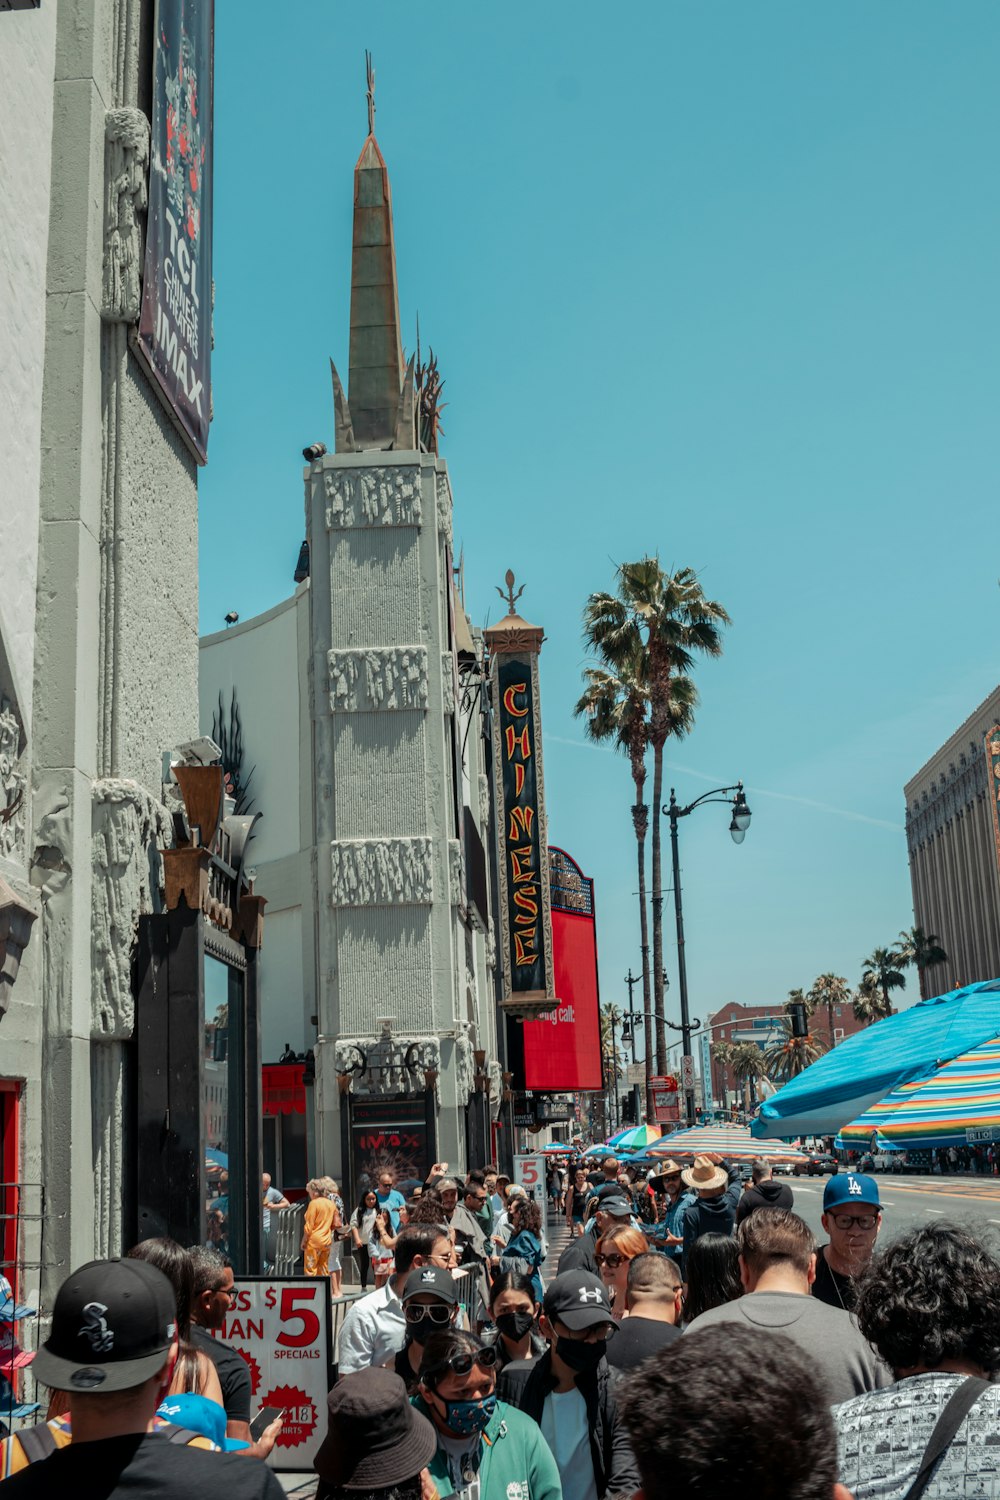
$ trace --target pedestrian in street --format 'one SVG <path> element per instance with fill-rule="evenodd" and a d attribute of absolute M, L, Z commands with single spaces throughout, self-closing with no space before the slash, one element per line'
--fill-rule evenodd
<path fill-rule="evenodd" d="M 570 1270 L 583 1269 L 595 1276 L 599 1275 L 596 1257 L 597 1243 L 601 1236 L 617 1224 L 630 1224 L 633 1219 L 632 1204 L 617 1191 L 617 1184 L 612 1184 L 604 1197 L 590 1200 L 594 1207 L 593 1216 L 586 1227 L 583 1235 L 573 1240 L 564 1248 L 558 1264 L 558 1275 Z"/>
<path fill-rule="evenodd" d="M 396 1273 L 381 1287 L 356 1300 L 347 1312 L 341 1331 L 339 1345 L 339 1369 L 342 1376 L 373 1365 L 390 1364 L 405 1342 L 406 1321 L 401 1299 L 411 1269 L 433 1265 L 448 1270 L 454 1266 L 454 1248 L 444 1225 L 417 1224 L 400 1231 L 395 1248 Z"/>
<path fill-rule="evenodd" d="M 873 1259 L 858 1285 L 857 1318 L 861 1331 L 894 1372 L 894 1384 L 844 1402 L 833 1411 L 839 1438 L 840 1478 L 858 1500 L 903 1500 L 929 1458 L 932 1433 L 938 1432 L 937 1457 L 923 1500 L 941 1500 L 955 1496 L 991 1496 L 997 1494 L 997 1438 L 1000 1428 L 1000 1318 L 1000 1262 L 970 1231 L 937 1221 L 904 1233 Z"/>
<path fill-rule="evenodd" d="M 607 1345 L 606 1356 L 609 1366 L 618 1374 L 633 1370 L 661 1349 L 680 1337 L 681 1281 L 676 1264 L 663 1255 L 649 1252 L 635 1256 L 628 1264 L 624 1298 L 628 1315 Z"/>
<path fill-rule="evenodd" d="M 234 1279 L 230 1260 L 205 1247 L 190 1247 L 194 1280 L 191 1313 L 191 1342 L 214 1362 L 218 1374 L 227 1421 L 226 1432 L 228 1437 L 250 1442 L 251 1379 L 248 1366 L 239 1354 L 212 1334 L 221 1329 L 230 1311 L 234 1292 Z"/>
<path fill-rule="evenodd" d="M 822 1224 L 830 1240 L 818 1249 L 816 1278 L 813 1284 L 812 1295 L 832 1307 L 851 1312 L 855 1308 L 857 1281 L 870 1263 L 882 1222 L 882 1214 L 878 1184 L 874 1177 L 852 1173 L 839 1173 L 829 1179 L 824 1190 Z"/>
<path fill-rule="evenodd" d="M 413 1401 L 418 1412 L 433 1422 L 437 1438 L 436 1450 L 428 1465 L 430 1476 L 442 1500 L 451 1495 L 470 1500 L 563 1500 L 560 1478 L 552 1452 L 535 1423 L 496 1395 L 496 1351 L 471 1334 L 454 1329 L 432 1335 L 425 1346 L 419 1395 Z"/>
<path fill-rule="evenodd" d="M 191 1315 L 194 1292 L 194 1267 L 190 1253 L 175 1241 L 166 1237 L 153 1237 L 138 1244 L 128 1252 L 128 1258 L 142 1260 L 160 1270 L 171 1283 L 175 1296 L 179 1345 L 178 1358 L 168 1394 L 197 1393 L 222 1406 L 223 1402 L 221 1387 L 215 1365 L 208 1355 L 195 1347 L 191 1340 Z"/>
<path fill-rule="evenodd" d="M 393 1368 L 403 1381 L 409 1394 L 415 1394 L 419 1381 L 419 1371 L 425 1343 L 431 1335 L 454 1325 L 459 1305 L 457 1286 L 451 1270 L 429 1265 L 412 1270 L 407 1278 L 401 1295 L 406 1327 L 405 1342 L 395 1357 Z"/>
<path fill-rule="evenodd" d="M 350 1218 L 349 1227 L 352 1243 L 359 1267 L 360 1284 L 363 1292 L 367 1290 L 371 1264 L 369 1246 L 378 1210 L 377 1196 L 374 1190 L 370 1187 L 361 1193 L 359 1201 Z"/>
<path fill-rule="evenodd" d="M 546 1353 L 532 1363 L 512 1362 L 500 1374 L 498 1387 L 501 1398 L 536 1420 L 554 1456 L 567 1500 L 602 1500 L 605 1495 L 630 1495 L 637 1487 L 638 1477 L 612 1386 L 612 1376 L 604 1353 L 616 1327 L 605 1288 L 599 1278 L 577 1269 L 557 1276 L 546 1290 L 539 1325 L 549 1347 Z"/>
<path fill-rule="evenodd" d="M 547 1346 L 538 1329 L 537 1321 L 540 1308 L 532 1278 L 517 1271 L 499 1272 L 493 1280 L 490 1293 L 490 1315 L 493 1327 L 483 1331 L 483 1341 L 496 1348 L 498 1373 L 509 1363 L 515 1360 L 533 1360 L 544 1352 Z"/>
<path fill-rule="evenodd" d="M 750 1329 L 722 1327 L 685 1337 L 660 1351 L 625 1383 L 622 1399 L 626 1422 L 642 1483 L 634 1500 L 678 1500 L 682 1497 L 716 1500 L 852 1500 L 837 1478 L 836 1442 L 826 1392 L 811 1363 L 793 1341 L 778 1332 L 762 1343 Z"/>
<path fill-rule="evenodd" d="M 328 1257 L 328 1263 L 331 1297 L 336 1298 L 342 1295 L 342 1261 L 341 1240 L 348 1235 L 345 1226 L 345 1206 L 336 1181 L 326 1175 L 322 1180 L 326 1195 L 333 1205 L 335 1211 Z"/>
<path fill-rule="evenodd" d="M 588 1180 L 594 1186 L 599 1186 L 607 1184 L 616 1184 L 618 1176 L 618 1160 L 610 1154 L 603 1158 L 599 1169 L 588 1174 Z"/>
<path fill-rule="evenodd" d="M 731 1235 L 708 1233 L 700 1237 L 691 1249 L 686 1270 L 687 1277 L 683 1305 L 684 1324 L 689 1324 L 706 1312 L 734 1300 L 742 1295 L 743 1289 L 740 1277 L 738 1247 Z"/>
<path fill-rule="evenodd" d="M 732 1234 L 735 1222 L 735 1211 L 740 1191 L 740 1179 L 736 1169 L 728 1166 L 718 1154 L 712 1153 L 696 1157 L 691 1167 L 682 1172 L 682 1182 L 696 1194 L 696 1201 L 688 1207 L 684 1214 L 682 1232 L 682 1272 L 686 1267 L 686 1262 L 692 1246 L 701 1235 L 709 1232 Z"/>
<path fill-rule="evenodd" d="M 760 1157 L 752 1162 L 751 1175 L 752 1186 L 743 1193 L 736 1204 L 735 1219 L 737 1226 L 752 1212 L 761 1207 L 771 1207 L 791 1210 L 794 1206 L 794 1197 L 791 1187 L 785 1182 L 780 1182 L 774 1179 L 770 1163 Z"/>
<path fill-rule="evenodd" d="M 506 1196 L 511 1180 L 504 1174 L 498 1173 L 495 1179 L 495 1184 L 492 1191 L 490 1201 L 493 1214 L 493 1223 L 491 1233 L 495 1232 L 498 1220 L 506 1207 Z"/>
<path fill-rule="evenodd" d="M 759 1209 L 745 1220 L 736 1234 L 744 1296 L 701 1315 L 686 1327 L 685 1338 L 704 1328 L 732 1323 L 753 1329 L 763 1342 L 775 1331 L 786 1334 L 800 1346 L 827 1386 L 830 1401 L 835 1403 L 891 1383 L 891 1372 L 873 1353 L 850 1314 L 830 1308 L 809 1295 L 815 1272 L 815 1243 L 812 1233 L 800 1216 L 786 1210 Z"/>
<path fill-rule="evenodd" d="M 384 1168 L 378 1173 L 378 1183 L 377 1196 L 379 1208 L 389 1213 L 391 1220 L 391 1234 L 397 1233 L 400 1227 L 399 1210 L 405 1206 L 405 1198 L 395 1187 L 395 1178 L 393 1173 L 390 1169 Z"/>
<path fill-rule="evenodd" d="M 175 1293 L 168 1279 L 154 1266 L 142 1260 L 90 1262 L 69 1276 L 56 1295 L 48 1337 L 35 1356 L 34 1373 L 41 1383 L 67 1392 L 72 1441 L 6 1477 L 4 1497 L 45 1500 L 58 1496 L 120 1500 L 142 1495 L 147 1500 L 191 1500 L 191 1496 L 225 1494 L 228 1500 L 282 1500 L 284 1490 L 265 1465 L 240 1455 L 211 1451 L 210 1440 L 157 1419 L 156 1410 L 170 1386 L 177 1349 Z M 32 1458 L 23 1433 L 16 1449 L 21 1461 Z M 14 1455 L 8 1442 L 2 1463 L 14 1468 Z"/>
<path fill-rule="evenodd" d="M 617 1224 L 602 1235 L 596 1246 L 595 1259 L 599 1274 L 606 1288 L 617 1320 L 627 1315 L 625 1297 L 629 1265 L 634 1258 L 648 1252 L 650 1247 L 646 1236 L 629 1224 Z"/>
<path fill-rule="evenodd" d="M 391 1212 L 385 1208 L 379 1207 L 376 1212 L 368 1245 L 369 1258 L 376 1290 L 383 1287 L 393 1274 L 395 1249 L 399 1236 L 393 1233 Z"/>
<path fill-rule="evenodd" d="M 589 1186 L 585 1172 L 578 1168 L 574 1173 L 572 1189 L 567 1192 L 567 1221 L 573 1238 L 583 1236 L 586 1210 L 589 1193 Z"/>
<path fill-rule="evenodd" d="M 304 1274 L 309 1276 L 329 1277 L 329 1256 L 336 1215 L 335 1207 L 327 1195 L 324 1184 L 325 1179 L 317 1178 L 307 1182 L 306 1187 L 309 1202 L 304 1219 L 300 1248 L 303 1254 Z"/>
<path fill-rule="evenodd" d="M 470 1307 L 470 1316 L 475 1328 L 485 1320 L 488 1306 L 489 1286 L 487 1269 L 492 1257 L 492 1244 L 484 1233 L 478 1216 L 487 1198 L 484 1183 L 470 1181 L 466 1186 L 462 1203 L 456 1204 L 450 1219 L 459 1266 L 472 1268 L 474 1292 Z"/>
<path fill-rule="evenodd" d="M 655 1192 L 662 1192 L 664 1197 L 662 1218 L 651 1232 L 652 1242 L 680 1267 L 683 1257 L 683 1220 L 687 1208 L 696 1202 L 696 1194 L 686 1187 L 682 1179 L 682 1169 L 676 1161 L 670 1159 L 665 1162 L 651 1182 Z"/>
<path fill-rule="evenodd" d="M 524 1196 L 513 1199 L 510 1211 L 512 1234 L 500 1252 L 499 1261 L 499 1273 L 517 1272 L 531 1279 L 536 1302 L 542 1302 L 543 1291 L 540 1268 L 544 1259 L 541 1234 L 541 1213 L 539 1205 Z"/>
<path fill-rule="evenodd" d="M 272 1234 L 272 1212 L 292 1206 L 283 1193 L 272 1185 L 271 1173 L 263 1172 L 262 1177 L 262 1228 L 264 1243 L 265 1270 L 270 1271 L 274 1261 L 274 1238 Z"/>
<path fill-rule="evenodd" d="M 407 1398 L 406 1386 L 392 1371 L 376 1368 L 363 1370 L 334 1386 L 327 1398 L 328 1428 L 312 1465 L 319 1476 L 316 1500 L 422 1500 L 426 1492 L 422 1480 L 438 1443 L 432 1422 L 415 1410 Z"/>

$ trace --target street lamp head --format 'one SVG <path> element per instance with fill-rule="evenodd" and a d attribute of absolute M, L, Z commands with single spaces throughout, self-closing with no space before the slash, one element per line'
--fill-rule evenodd
<path fill-rule="evenodd" d="M 751 820 L 751 811 L 747 803 L 741 782 L 739 783 L 737 793 L 733 800 L 733 814 L 729 830 L 734 843 L 739 844 L 743 842 Z"/>

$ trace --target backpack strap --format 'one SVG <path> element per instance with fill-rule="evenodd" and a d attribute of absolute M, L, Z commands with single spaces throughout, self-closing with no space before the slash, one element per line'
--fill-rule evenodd
<path fill-rule="evenodd" d="M 158 1430 L 170 1443 L 180 1445 L 188 1445 L 196 1438 L 205 1438 L 206 1434 L 200 1433 L 171 1423 L 167 1423 Z"/>
<path fill-rule="evenodd" d="M 930 1480 L 933 1469 L 950 1445 L 963 1421 L 980 1396 L 989 1388 L 990 1382 L 980 1378 L 970 1376 L 965 1379 L 952 1394 L 939 1416 L 923 1455 L 918 1472 L 903 1500 L 917 1500 L 924 1492 Z"/>
<path fill-rule="evenodd" d="M 40 1423 L 26 1428 L 16 1434 L 16 1440 L 20 1443 L 22 1450 L 29 1465 L 43 1460 L 56 1452 L 58 1447 L 53 1434 L 47 1423 Z"/>

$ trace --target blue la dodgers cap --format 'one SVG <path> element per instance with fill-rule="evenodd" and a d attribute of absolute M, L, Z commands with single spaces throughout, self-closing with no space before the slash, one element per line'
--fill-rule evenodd
<path fill-rule="evenodd" d="M 847 1205 L 865 1205 L 881 1208 L 877 1181 L 872 1176 L 850 1172 L 839 1172 L 828 1179 L 824 1192 L 823 1203 L 824 1212 Z"/>

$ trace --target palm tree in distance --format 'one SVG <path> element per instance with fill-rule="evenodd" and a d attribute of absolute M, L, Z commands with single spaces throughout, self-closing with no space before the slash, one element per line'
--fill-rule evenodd
<path fill-rule="evenodd" d="M 644 654 L 637 630 L 623 630 L 618 640 L 609 642 L 601 651 L 607 661 L 614 664 L 614 670 L 587 668 L 584 674 L 586 687 L 573 712 L 584 719 L 587 737 L 600 744 L 610 740 L 628 757 L 635 790 L 635 800 L 631 810 L 634 833 L 636 837 L 641 940 L 645 1052 L 645 1097 L 647 1118 L 652 1118 L 651 1080 L 654 1060 L 649 962 L 649 942 L 645 858 L 645 843 L 648 824 L 648 808 L 643 799 L 646 770 L 645 754 L 648 743 L 649 707 Z M 603 618 L 605 611 L 602 601 L 609 596 L 592 595 L 585 610 L 584 622 L 587 645 L 594 646 L 590 625 L 590 617 Z"/>
<path fill-rule="evenodd" d="M 608 1135 L 618 1125 L 611 1101 L 619 1098 L 619 1084 L 621 1073 L 621 1058 L 617 1043 L 617 1034 L 623 1018 L 622 1011 L 614 1003 L 608 1003 L 600 1007 L 600 1029 L 602 1054 L 604 1062 L 603 1073 L 606 1080 L 608 1091 L 605 1095 L 605 1118 L 609 1126 Z"/>
<path fill-rule="evenodd" d="M 925 971 L 948 961 L 948 956 L 936 934 L 926 934 L 921 927 L 915 926 L 908 930 L 901 931 L 897 945 L 898 956 L 901 964 L 916 969 L 922 990 Z"/>
<path fill-rule="evenodd" d="M 807 998 L 813 1012 L 822 1006 L 826 1011 L 828 1035 L 828 1046 L 831 1050 L 835 1044 L 835 1027 L 834 1023 L 835 1007 L 848 1005 L 852 999 L 849 985 L 846 979 L 831 973 L 826 973 L 817 977 L 810 989 Z"/>
<path fill-rule="evenodd" d="M 744 1100 L 744 1113 L 750 1115 L 755 1098 L 754 1086 L 757 1080 L 768 1075 L 763 1051 L 751 1042 L 738 1042 L 731 1048 L 731 1065 L 737 1081 L 742 1085 Z"/>
<path fill-rule="evenodd" d="M 763 1060 L 767 1076 L 772 1080 L 786 1082 L 801 1073 L 821 1056 L 826 1049 L 825 1044 L 819 1037 L 810 1033 L 804 1037 L 793 1036 L 791 1016 L 782 1016 L 779 1022 L 780 1035 L 768 1045 L 763 1054 Z"/>
<path fill-rule="evenodd" d="M 891 1003 L 888 1007 L 876 975 L 870 971 L 863 975 L 852 1002 L 853 1013 L 858 1021 L 867 1026 L 885 1018 L 892 1013 Z"/>
<path fill-rule="evenodd" d="M 671 574 L 663 569 L 657 557 L 647 557 L 618 567 L 618 594 L 591 596 L 585 617 L 589 640 L 600 651 L 614 653 L 616 641 L 637 631 L 644 648 L 650 709 L 648 736 L 653 750 L 652 904 L 653 916 L 653 952 L 652 961 L 653 1007 L 656 1017 L 656 1072 L 665 1073 L 667 1048 L 664 1009 L 662 906 L 663 902 L 660 813 L 663 787 L 663 754 L 667 738 L 683 736 L 691 727 L 696 696 L 688 677 L 698 655 L 719 656 L 722 650 L 721 627 L 729 623 L 729 616 L 720 603 L 706 598 L 694 570 L 685 567 Z"/>
<path fill-rule="evenodd" d="M 711 1043 L 710 1049 L 712 1057 L 722 1071 L 722 1088 L 721 1092 L 723 1108 L 726 1104 L 726 1094 L 728 1090 L 728 1070 L 733 1067 L 736 1045 L 731 1043 L 722 1041 Z M 706 1093 L 711 1091 L 706 1089 Z"/>
<path fill-rule="evenodd" d="M 862 961 L 863 976 L 872 975 L 880 988 L 884 1003 L 884 1016 L 892 1015 L 893 1011 L 889 991 L 904 988 L 906 981 L 902 970 L 906 961 L 897 947 L 876 947 L 870 956 Z"/>

